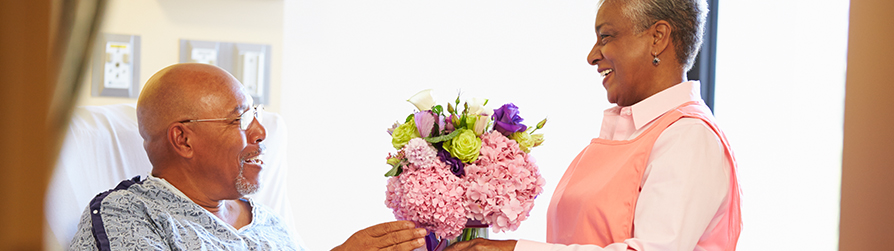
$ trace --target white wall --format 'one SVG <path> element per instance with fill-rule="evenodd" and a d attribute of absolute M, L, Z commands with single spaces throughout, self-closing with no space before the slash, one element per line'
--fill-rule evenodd
<path fill-rule="evenodd" d="M 737 155 L 742 198 L 744 229 L 740 238 L 739 250 L 837 250 L 844 106 L 844 88 L 847 47 L 848 0 L 799 1 L 757 0 L 753 1 L 724 1 L 720 3 L 717 61 L 716 114 Z"/>
<path fill-rule="evenodd" d="M 489 98 L 494 106 L 512 101 L 521 108 L 521 114 L 530 124 L 549 116 L 549 124 L 542 130 L 547 136 L 546 143 L 533 151 L 547 183 L 545 191 L 537 200 L 530 219 L 522 223 L 518 232 L 491 236 L 495 238 L 523 238 L 544 241 L 546 207 L 555 186 L 571 160 L 592 138 L 598 136 L 602 110 L 609 106 L 596 69 L 585 62 L 595 37 L 593 30 L 596 1 L 410 1 L 342 1 L 322 0 L 300 1 L 285 0 L 284 21 L 284 69 L 282 93 L 282 113 L 289 127 L 293 188 L 293 201 L 298 231 L 312 250 L 327 250 L 342 242 L 355 231 L 374 224 L 395 219 L 384 203 L 386 178 L 382 176 L 389 168 L 384 162 L 386 154 L 395 150 L 390 146 L 390 137 L 385 131 L 393 122 L 404 119 L 415 108 L 405 100 L 422 89 L 435 88 L 438 99 L 442 104 L 456 97 L 457 90 L 462 90 L 465 98 L 478 97 Z"/>

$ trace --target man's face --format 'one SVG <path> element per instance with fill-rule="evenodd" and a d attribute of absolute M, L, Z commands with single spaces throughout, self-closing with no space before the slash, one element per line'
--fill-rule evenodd
<path fill-rule="evenodd" d="M 203 169 L 212 183 L 216 184 L 225 191 L 234 191 L 238 193 L 239 197 L 257 192 L 260 187 L 259 174 L 264 165 L 260 158 L 264 151 L 264 146 L 262 142 L 266 136 L 266 129 L 252 116 L 252 122 L 245 131 L 240 128 L 239 116 L 246 113 L 254 114 L 250 97 L 237 81 L 231 88 L 225 88 L 217 94 L 203 96 L 199 102 L 208 106 L 207 118 L 229 118 L 221 123 L 193 123 L 198 136 L 196 148 L 196 152 Z"/>

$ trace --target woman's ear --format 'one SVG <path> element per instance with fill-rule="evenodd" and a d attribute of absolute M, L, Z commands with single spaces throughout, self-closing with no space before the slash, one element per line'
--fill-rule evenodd
<path fill-rule="evenodd" d="M 650 30 L 652 31 L 652 36 L 653 40 L 651 53 L 655 56 L 661 55 L 667 49 L 671 47 L 670 45 L 672 41 L 671 34 L 673 32 L 673 28 L 671 26 L 668 22 L 663 20 L 660 20 L 651 26 Z"/>
<path fill-rule="evenodd" d="M 168 142 L 171 144 L 173 151 L 179 155 L 184 158 L 193 158 L 194 152 L 190 142 L 191 138 L 194 134 L 191 130 L 182 123 L 175 123 L 168 128 L 167 133 Z"/>

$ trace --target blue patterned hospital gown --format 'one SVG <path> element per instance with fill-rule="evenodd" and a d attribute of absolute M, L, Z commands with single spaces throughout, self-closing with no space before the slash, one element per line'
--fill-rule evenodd
<path fill-rule="evenodd" d="M 151 177 L 141 181 L 137 177 L 121 182 L 117 187 L 94 198 L 82 216 L 78 227 L 78 231 L 68 250 L 305 250 L 293 240 L 284 223 L 265 206 L 251 202 L 252 210 L 252 222 L 238 230 L 219 219 L 192 201 L 178 190 L 162 179 Z"/>

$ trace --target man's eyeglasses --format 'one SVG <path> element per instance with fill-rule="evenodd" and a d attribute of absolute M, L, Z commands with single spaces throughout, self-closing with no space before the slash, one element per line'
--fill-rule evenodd
<path fill-rule="evenodd" d="M 262 116 L 259 115 L 263 112 L 263 105 L 258 105 L 249 109 L 241 114 L 241 115 L 235 119 L 239 121 L 241 130 L 247 130 L 250 125 L 254 119 L 257 119 L 259 125 L 262 121 Z M 179 121 L 180 123 L 195 122 L 223 121 L 230 120 L 234 118 L 219 118 L 215 119 L 196 119 Z"/>

